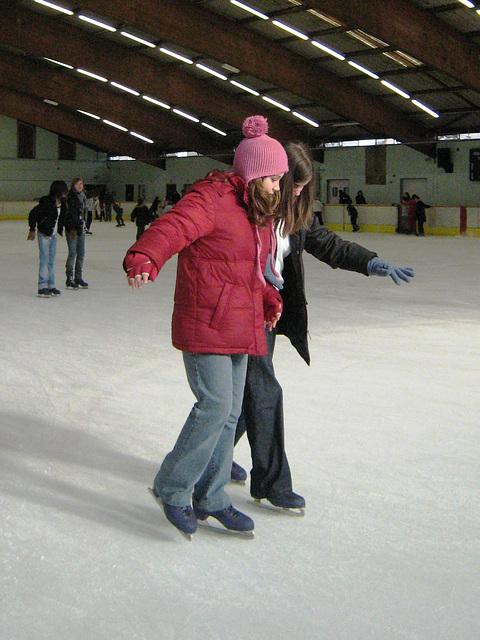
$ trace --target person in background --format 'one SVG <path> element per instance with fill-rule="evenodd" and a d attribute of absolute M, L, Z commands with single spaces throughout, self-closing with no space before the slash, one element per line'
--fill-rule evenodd
<path fill-rule="evenodd" d="M 105 209 L 105 220 L 106 222 L 110 222 L 112 218 L 111 213 L 112 215 L 112 207 L 115 201 L 114 197 L 111 191 L 107 190 L 105 193 L 104 197 Z"/>
<path fill-rule="evenodd" d="M 317 218 L 320 225 L 324 225 L 323 216 L 324 210 L 324 206 L 323 204 L 318 197 L 315 197 L 313 203 L 312 211 L 313 213 Z"/>
<path fill-rule="evenodd" d="M 63 181 L 53 181 L 50 187 L 49 194 L 41 198 L 38 204 L 30 211 L 28 220 L 29 228 L 28 240 L 35 241 L 36 229 L 38 230 L 39 261 L 38 296 L 46 298 L 62 294 L 55 286 L 55 274 L 54 267 L 56 252 L 57 234 L 62 236 L 66 212 L 66 201 L 68 190 L 67 184 Z"/>
<path fill-rule="evenodd" d="M 356 204 L 361 205 L 367 204 L 365 197 L 362 191 L 360 189 L 357 193 L 355 200 Z"/>
<path fill-rule="evenodd" d="M 418 196 L 414 193 L 412 197 L 408 192 L 404 192 L 406 193 L 402 196 L 401 202 L 403 206 L 407 207 L 407 234 L 413 234 L 417 235 L 416 222 L 415 210 Z"/>
<path fill-rule="evenodd" d="M 114 203 L 113 205 L 113 209 L 116 215 L 116 223 L 117 221 L 116 227 L 120 227 L 125 226 L 125 224 L 123 220 L 123 209 L 118 203 Z"/>
<path fill-rule="evenodd" d="M 277 205 L 280 179 L 288 169 L 287 155 L 279 142 L 268 136 L 268 123 L 262 116 L 252 116 L 243 122 L 244 138 L 236 149 L 232 173 L 212 172 L 196 183 L 171 211 L 156 220 L 127 252 L 124 263 L 129 283 L 134 289 L 155 278 L 167 260 L 178 252 L 177 278 L 172 326 L 173 345 L 182 351 L 188 382 L 197 400 L 172 450 L 166 457 L 154 481 L 152 494 L 163 507 L 167 519 L 189 538 L 197 530 L 198 522 L 213 518 L 230 531 L 252 536 L 254 521 L 233 507 L 225 488 L 230 479 L 236 423 L 241 410 L 248 354 L 258 356 L 266 354 L 264 322 L 273 329 L 281 313 L 281 298 L 276 289 L 263 277 L 268 257 L 273 255 L 275 239 L 272 223 Z"/>
<path fill-rule="evenodd" d="M 432 206 L 427 204 L 420 199 L 418 195 L 414 194 L 412 197 L 415 202 L 415 219 L 418 225 L 418 236 L 425 237 L 424 228 L 424 224 L 426 221 L 426 209 Z"/>
<path fill-rule="evenodd" d="M 266 279 L 279 289 L 283 300 L 283 314 L 271 332 L 266 331 L 267 355 L 249 356 L 242 412 L 237 426 L 235 444 L 247 431 L 252 457 L 250 493 L 256 501 L 267 500 L 276 508 L 304 510 L 305 502 L 303 497 L 293 492 L 292 479 L 284 444 L 283 391 L 275 375 L 273 360 L 276 335 L 281 334 L 287 336 L 301 357 L 309 364 L 307 309 L 302 255 L 304 250 L 332 268 L 352 271 L 365 275 L 390 276 L 395 283 L 408 282 L 414 275 L 413 269 L 395 267 L 390 263 L 378 258 L 377 254 L 355 243 L 347 241 L 320 225 L 316 217 L 311 215 L 314 168 L 308 147 L 299 141 L 285 144 L 290 169 L 281 182 L 281 200 L 276 228 L 277 244 L 275 267 L 280 277 L 276 277 L 268 267 L 265 275 Z M 235 461 L 230 472 L 232 481 L 245 482 L 248 473 Z"/>
<path fill-rule="evenodd" d="M 84 183 L 82 178 L 75 178 L 72 182 L 67 198 L 67 210 L 65 220 L 66 237 L 68 248 L 68 254 L 66 264 L 66 287 L 69 289 L 87 289 L 89 285 L 83 279 L 83 268 L 85 252 L 85 223 L 87 215 L 87 199 L 84 190 Z"/>
<path fill-rule="evenodd" d="M 88 235 L 92 235 L 90 229 L 93 219 L 98 219 L 98 196 L 96 193 L 92 193 L 87 199 L 87 217 L 85 229 L 85 233 Z"/>
<path fill-rule="evenodd" d="M 131 214 L 131 220 L 135 222 L 137 227 L 137 231 L 136 238 L 137 240 L 141 237 L 144 232 L 146 227 L 150 222 L 150 215 L 148 206 L 145 204 L 145 200 L 143 198 L 139 198 L 137 202 L 137 206 L 133 210 Z"/>
<path fill-rule="evenodd" d="M 160 201 L 160 197 L 156 196 L 150 207 L 149 212 L 150 223 L 151 222 L 152 222 L 159 217 L 160 213 L 159 211 L 161 206 Z"/>

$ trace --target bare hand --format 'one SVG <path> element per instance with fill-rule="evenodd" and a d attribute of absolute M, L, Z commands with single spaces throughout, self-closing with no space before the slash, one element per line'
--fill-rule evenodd
<path fill-rule="evenodd" d="M 30 231 L 28 235 L 27 240 L 31 241 L 35 240 L 36 235 L 35 231 Z"/>
<path fill-rule="evenodd" d="M 268 331 L 272 331 L 273 327 L 274 329 L 281 316 L 281 314 L 279 311 L 274 317 L 273 319 L 266 323 L 266 328 L 267 326 Z"/>

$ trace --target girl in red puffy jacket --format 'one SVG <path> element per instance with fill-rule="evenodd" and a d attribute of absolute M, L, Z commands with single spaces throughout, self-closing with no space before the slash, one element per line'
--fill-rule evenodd
<path fill-rule="evenodd" d="M 264 117 L 255 116 L 246 119 L 243 125 L 244 138 L 236 150 L 232 173 L 213 172 L 194 184 L 185 196 L 166 214 L 154 222 L 128 251 L 124 261 L 127 279 L 134 290 L 149 280 L 154 281 L 159 271 L 168 259 L 178 253 L 177 275 L 172 324 L 172 344 L 182 351 L 188 382 L 197 399 L 173 449 L 166 457 L 154 481 L 152 494 L 163 507 L 167 519 L 189 538 L 196 531 L 198 523 L 212 517 L 230 531 L 252 537 L 254 524 L 250 517 L 234 509 L 224 487 L 230 480 L 235 429 L 241 410 L 248 355 L 266 355 L 265 324 L 272 329 L 280 317 L 282 306 L 280 293 L 263 278 L 267 261 L 274 254 L 275 236 L 272 225 L 279 199 L 279 181 L 288 170 L 287 156 L 281 144 L 267 135 L 268 127 Z"/>

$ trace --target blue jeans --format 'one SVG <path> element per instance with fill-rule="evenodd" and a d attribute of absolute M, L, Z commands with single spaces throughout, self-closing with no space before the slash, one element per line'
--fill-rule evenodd
<path fill-rule="evenodd" d="M 66 263 L 66 275 L 67 279 L 72 280 L 75 278 L 82 279 L 83 266 L 85 251 L 85 238 L 86 236 L 84 232 L 73 240 L 68 232 L 65 233 L 69 251 Z"/>
<path fill-rule="evenodd" d="M 165 503 L 175 506 L 186 506 L 191 504 L 193 493 L 193 503 L 208 511 L 222 510 L 232 504 L 224 488 L 230 480 L 235 429 L 241 411 L 248 356 L 242 354 L 236 355 L 193 354 L 183 352 L 183 357 L 188 381 L 191 389 L 197 399 L 185 423 L 173 449 L 166 457 L 154 481 L 154 485 Z"/>
<path fill-rule="evenodd" d="M 47 236 L 38 231 L 37 238 L 38 236 L 39 254 L 40 259 L 39 272 L 38 289 L 40 290 L 45 288 L 50 289 L 55 288 L 55 282 L 54 265 L 56 253 L 57 235 Z"/>

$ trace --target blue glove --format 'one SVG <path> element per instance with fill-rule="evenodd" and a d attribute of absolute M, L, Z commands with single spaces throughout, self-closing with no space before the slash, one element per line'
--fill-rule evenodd
<path fill-rule="evenodd" d="M 399 268 L 390 263 L 375 257 L 370 260 L 367 266 L 367 271 L 369 275 L 375 275 L 385 277 L 390 276 L 396 285 L 401 285 L 401 280 L 408 283 L 414 276 L 414 268 Z"/>

